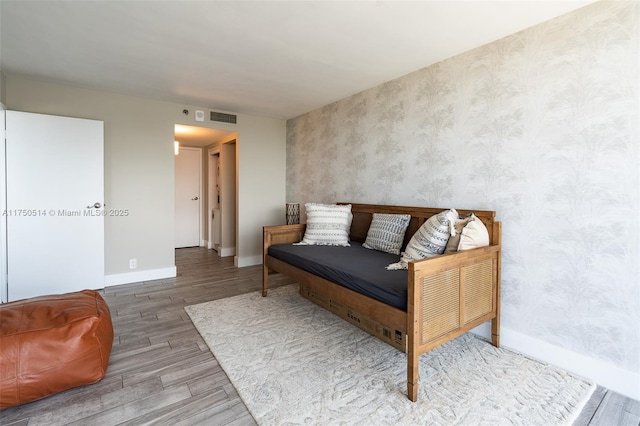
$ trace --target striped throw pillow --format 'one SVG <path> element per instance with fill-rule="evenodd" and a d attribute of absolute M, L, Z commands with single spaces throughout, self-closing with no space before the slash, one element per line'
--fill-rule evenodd
<path fill-rule="evenodd" d="M 410 214 L 392 214 L 374 213 L 363 247 L 393 254 L 400 254 L 405 233 L 411 218 Z"/>
<path fill-rule="evenodd" d="M 307 219 L 305 233 L 302 241 L 295 244 L 302 245 L 318 245 L 349 246 L 349 236 L 351 221 L 351 204 L 343 205 L 335 205 L 312 203 L 306 203 L 305 207 Z"/>
<path fill-rule="evenodd" d="M 436 256 L 443 253 L 446 247 L 447 242 L 451 234 L 455 234 L 454 224 L 459 216 L 456 210 L 450 209 L 439 213 L 431 217 L 418 229 L 409 242 L 399 262 L 388 265 L 387 269 L 391 270 L 404 269 L 408 269 L 408 262 Z"/>

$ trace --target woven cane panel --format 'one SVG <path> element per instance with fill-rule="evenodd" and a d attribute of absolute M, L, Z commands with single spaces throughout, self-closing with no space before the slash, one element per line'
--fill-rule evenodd
<path fill-rule="evenodd" d="M 468 266 L 464 268 L 465 286 L 464 299 L 464 319 L 465 323 L 473 320 L 492 311 L 492 285 L 493 263 L 491 258 L 486 261 Z"/>
<path fill-rule="evenodd" d="M 459 296 L 459 283 L 460 277 L 458 269 L 443 272 L 439 274 L 423 278 L 422 283 L 422 345 L 435 338 L 439 337 L 459 327 L 459 309 L 460 305 Z"/>

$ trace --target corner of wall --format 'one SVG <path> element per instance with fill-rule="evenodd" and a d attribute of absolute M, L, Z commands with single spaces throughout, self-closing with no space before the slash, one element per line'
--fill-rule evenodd
<path fill-rule="evenodd" d="M 6 99 L 6 77 L 3 71 L 0 68 L 0 103 L 6 107 L 7 104 Z"/>
<path fill-rule="evenodd" d="M 528 336 L 507 327 L 501 326 L 501 346 L 519 352 L 539 361 L 553 365 L 592 381 L 615 392 L 636 400 L 640 400 L 640 375 L 636 372 L 625 370 L 611 363 L 603 361 L 565 349 L 547 342 Z M 470 331 L 485 339 L 490 341 L 491 331 L 488 322 Z"/>

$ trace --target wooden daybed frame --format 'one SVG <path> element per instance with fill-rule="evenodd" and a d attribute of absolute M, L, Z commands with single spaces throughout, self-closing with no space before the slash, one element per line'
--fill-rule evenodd
<path fill-rule="evenodd" d="M 300 269 L 268 255 L 268 248 L 272 245 L 302 241 L 305 230 L 305 224 L 269 226 L 263 227 L 263 296 L 267 296 L 269 273 L 281 272 L 300 283 L 300 294 L 407 354 L 407 395 L 411 401 L 417 401 L 419 376 L 418 360 L 420 355 L 461 335 L 487 321 L 491 320 L 491 339 L 493 345 L 499 346 L 500 310 L 501 223 L 495 220 L 495 212 L 474 210 L 474 214 L 487 226 L 490 239 L 490 246 L 435 257 L 408 263 L 408 307 L 406 312 L 373 299 Z M 350 235 L 352 241 L 364 242 L 374 213 L 411 214 L 411 220 L 404 239 L 404 248 L 419 227 L 430 217 L 446 209 L 365 204 L 352 204 L 353 220 Z M 458 213 L 463 214 L 472 211 L 460 209 Z"/>

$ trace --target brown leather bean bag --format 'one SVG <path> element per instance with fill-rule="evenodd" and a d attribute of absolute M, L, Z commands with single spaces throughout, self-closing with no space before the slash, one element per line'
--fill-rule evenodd
<path fill-rule="evenodd" d="M 16 301 L 0 305 L 0 410 L 9 407 L 36 400 L 52 394 L 78 386 L 96 382 L 103 378 L 106 372 L 113 341 L 113 331 L 110 312 L 106 303 L 97 291 L 85 290 L 80 292 L 38 297 Z"/>

